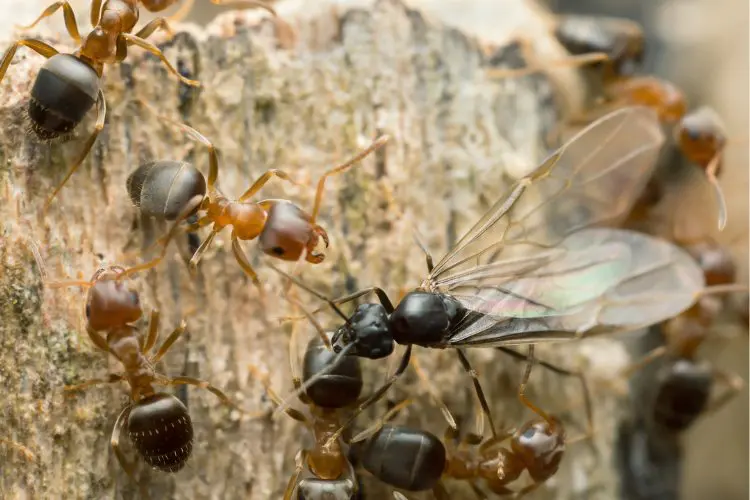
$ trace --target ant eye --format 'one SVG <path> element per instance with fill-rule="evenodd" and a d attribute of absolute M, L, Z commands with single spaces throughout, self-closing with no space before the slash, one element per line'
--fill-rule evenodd
<path fill-rule="evenodd" d="M 139 306 L 139 297 L 137 293 L 138 292 L 132 291 L 131 294 L 131 299 L 133 304 L 137 306 L 138 304 Z"/>
<path fill-rule="evenodd" d="M 90 318 L 90 311 L 91 309 L 90 304 L 86 304 L 85 310 L 85 314 L 87 319 Z"/>
<path fill-rule="evenodd" d="M 691 140 L 696 141 L 701 139 L 701 134 L 698 130 L 689 128 L 685 130 L 688 136 Z"/>
<path fill-rule="evenodd" d="M 276 246 L 271 249 L 271 252 L 275 255 L 279 256 L 283 256 L 285 252 L 284 253 L 284 249 L 278 246 Z"/>

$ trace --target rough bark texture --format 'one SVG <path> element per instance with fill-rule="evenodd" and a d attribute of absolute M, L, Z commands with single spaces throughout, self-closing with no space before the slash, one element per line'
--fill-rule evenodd
<path fill-rule="evenodd" d="M 322 1 L 304 15 L 282 11 L 286 25 L 244 14 L 226 14 L 204 30 L 187 26 L 162 48 L 184 73 L 204 82 L 201 93 L 179 86 L 155 59 L 133 52 L 127 63 L 107 69 L 105 89 L 109 106 L 107 124 L 91 154 L 44 217 L 40 209 L 94 124 L 90 117 L 69 143 L 47 145 L 26 134 L 24 116 L 29 90 L 42 59 L 22 48 L 2 84 L 0 147 L 1 238 L 0 258 L 0 434 L 33 450 L 33 461 L 0 443 L 0 498 L 136 498 L 138 489 L 119 467 L 109 445 L 114 420 L 128 400 L 124 385 L 94 388 L 78 396 L 63 395 L 62 387 L 120 370 L 116 362 L 92 348 L 83 328 L 83 294 L 76 289 L 44 290 L 42 272 L 51 280 L 80 275 L 88 279 L 101 264 L 132 264 L 147 257 L 142 252 L 165 226 L 141 218 L 130 202 L 124 185 L 128 172 L 150 159 L 189 159 L 206 171 L 206 151 L 138 106 L 137 99 L 152 103 L 165 115 L 188 122 L 216 143 L 221 152 L 220 185 L 226 195 L 237 196 L 268 167 L 283 168 L 304 186 L 273 180 L 263 191 L 263 197 L 285 197 L 311 207 L 314 181 L 325 169 L 351 155 L 380 132 L 393 136 L 387 148 L 346 174 L 330 180 L 320 220 L 333 239 L 324 264 L 299 268 L 306 282 L 335 296 L 369 285 L 382 286 L 393 296 L 420 283 L 425 260 L 411 238 L 411 219 L 437 257 L 502 193 L 514 174 L 534 166 L 550 146 L 542 141 L 555 124 L 556 112 L 550 83 L 541 75 L 497 84 L 485 80 L 485 67 L 521 63 L 516 49 L 491 46 L 431 20 L 395 0 L 383 0 L 354 6 L 326 7 Z M 249 410 L 269 408 L 261 385 L 247 375 L 249 362 L 269 371 L 274 385 L 282 394 L 291 387 L 288 365 L 288 325 L 279 327 L 276 318 L 291 312 L 278 294 L 278 281 L 250 241 L 244 246 L 270 292 L 267 307 L 260 306 L 257 292 L 234 261 L 228 241 L 220 236 L 193 278 L 176 250 L 170 251 L 168 263 L 136 280 L 145 309 L 160 308 L 164 335 L 186 317 L 190 332 L 174 346 L 158 369 L 172 375 L 186 374 L 210 380 Z M 159 474 L 138 463 L 138 477 L 154 498 L 280 498 L 293 467 L 295 453 L 310 441 L 304 428 L 287 418 L 244 420 L 202 390 L 192 388 L 177 393 L 187 400 L 197 433 L 190 465 L 176 475 Z M 617 485 L 611 462 L 612 432 L 618 406 L 612 388 L 592 382 L 596 407 L 596 456 L 586 442 L 571 445 L 560 472 L 534 495 L 539 498 L 569 498 L 587 492 L 591 498 L 612 498 Z M 500 426 L 515 427 L 532 416 L 516 399 L 516 388 L 524 366 L 490 349 L 470 352 Z M 456 417 L 470 423 L 473 407 L 471 386 L 451 352 L 418 350 L 417 356 Z M 572 438 L 586 427 L 578 382 L 536 369 L 528 395 L 546 409 L 563 414 Z M 613 340 L 540 347 L 538 356 L 603 378 L 625 362 L 623 351 Z M 411 372 L 388 397 L 395 402 L 408 395 L 415 400 L 397 419 L 442 435 L 446 424 Z M 367 362 L 366 392 L 382 382 L 388 362 Z M 386 490 L 363 474 L 367 498 L 385 498 Z M 453 498 L 472 498 L 466 485 L 448 481 Z M 359 419 L 360 428 L 385 411 L 382 403 Z M 522 15 L 521 1 L 508 1 L 507 16 Z M 124 435 L 121 441 L 130 460 L 136 455 Z"/>

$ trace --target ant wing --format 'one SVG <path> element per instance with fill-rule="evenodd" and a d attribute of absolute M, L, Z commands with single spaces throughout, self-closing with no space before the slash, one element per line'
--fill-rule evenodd
<path fill-rule="evenodd" d="M 447 280 L 455 279 L 464 270 L 471 267 L 491 264 L 500 258 L 519 257 L 528 258 L 537 254 L 545 254 L 544 259 L 554 258 L 554 247 L 572 233 L 592 226 L 615 225 L 626 216 L 653 172 L 664 138 L 657 116 L 652 110 L 644 107 L 626 107 L 604 116 L 579 133 L 543 162 L 535 171 L 515 183 L 509 194 L 501 199 L 462 237 L 451 251 L 437 263 L 429 275 L 426 285 L 433 289 L 440 289 Z"/>
<path fill-rule="evenodd" d="M 584 335 L 636 329 L 657 323 L 679 314 L 693 304 L 705 286 L 702 270 L 689 254 L 669 242 L 631 231 L 601 228 L 579 231 L 564 240 L 555 250 L 554 259 L 549 259 L 536 268 L 519 276 L 507 278 L 504 283 L 491 278 L 487 284 L 484 273 L 473 276 L 467 274 L 464 282 L 455 285 L 451 294 L 471 310 L 446 341 L 449 346 L 491 346 L 566 339 Z"/>

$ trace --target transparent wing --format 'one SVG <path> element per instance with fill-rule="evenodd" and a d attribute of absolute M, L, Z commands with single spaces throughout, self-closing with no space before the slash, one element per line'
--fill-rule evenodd
<path fill-rule="evenodd" d="M 508 265 L 508 260 L 545 254 L 547 259 L 555 258 L 554 247 L 568 235 L 590 226 L 615 225 L 627 215 L 652 173 L 665 138 L 655 113 L 646 107 L 627 107 L 611 113 L 601 118 L 579 133 L 552 155 L 530 175 L 517 182 L 506 196 L 501 199 L 464 235 L 450 252 L 437 263 L 424 284 L 432 289 L 439 289 L 456 280 L 465 269 L 492 265 L 502 258 L 506 261 L 500 266 L 485 268 L 487 272 L 497 274 Z"/>
<path fill-rule="evenodd" d="M 682 249 L 666 241 L 632 231 L 601 228 L 579 231 L 565 239 L 555 250 L 555 255 L 540 266 L 515 279 L 510 279 L 498 286 L 488 286 L 481 283 L 484 278 L 467 276 L 466 284 L 457 284 L 450 293 L 468 306 L 472 311 L 462 323 L 457 325 L 446 344 L 458 346 L 481 346 L 515 344 L 548 340 L 560 340 L 577 336 L 643 327 L 660 322 L 681 313 L 692 305 L 705 286 L 703 273 L 697 263 Z"/>

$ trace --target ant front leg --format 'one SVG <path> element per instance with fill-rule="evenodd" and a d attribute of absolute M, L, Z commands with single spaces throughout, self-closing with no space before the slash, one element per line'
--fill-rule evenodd
<path fill-rule="evenodd" d="M 90 22 L 92 26 L 96 26 L 99 24 L 100 16 L 101 16 L 102 0 L 92 0 L 90 10 Z"/>
<path fill-rule="evenodd" d="M 295 457 L 295 471 L 289 479 L 283 498 L 285 500 L 291 500 L 295 498 L 293 495 L 296 489 L 299 479 L 304 467 L 304 465 L 307 461 L 308 450 L 300 450 Z"/>
<path fill-rule="evenodd" d="M 256 194 L 265 184 L 269 182 L 272 177 L 277 177 L 296 185 L 297 183 L 284 171 L 277 169 L 270 169 L 263 173 L 237 200 L 239 202 L 244 202 Z"/>
<path fill-rule="evenodd" d="M 30 30 L 45 18 L 50 17 L 59 9 L 63 9 L 64 20 L 66 28 L 71 38 L 78 44 L 80 44 L 82 40 L 79 32 L 74 12 L 68 1 L 58 1 L 48 6 L 36 20 L 29 25 L 25 26 L 17 26 L 18 29 L 23 30 Z M 92 23 L 94 26 L 96 23 Z"/>
<path fill-rule="evenodd" d="M 66 175 L 47 200 L 42 211 L 46 214 L 50 205 L 56 196 L 63 187 L 80 166 L 88 155 L 100 133 L 104 128 L 107 110 L 105 97 L 103 91 L 99 90 L 96 103 L 97 107 L 97 118 L 94 130 L 84 145 L 82 150 L 78 157 L 70 168 Z"/>
<path fill-rule="evenodd" d="M 125 40 L 128 46 L 135 45 L 147 51 L 157 57 L 167 67 L 168 71 L 177 77 L 184 84 L 195 87 L 200 87 L 201 85 L 199 81 L 189 79 L 180 74 L 169 61 L 160 49 L 148 41 L 130 33 L 122 33 L 120 36 Z"/>
<path fill-rule="evenodd" d="M 115 383 L 120 381 L 125 380 L 125 375 L 121 374 L 110 374 L 107 379 L 95 379 L 89 380 L 79 384 L 73 385 L 67 385 L 62 389 L 66 392 L 74 392 L 81 391 L 93 386 L 98 385 L 108 384 Z"/>
<path fill-rule="evenodd" d="M 265 293 L 257 274 L 253 269 L 242 248 L 236 234 L 233 230 L 231 236 L 232 249 L 236 260 L 247 276 L 251 279 L 253 283 L 258 289 L 262 297 L 264 297 Z"/>
<path fill-rule="evenodd" d="M 145 341 L 141 348 L 143 352 L 148 353 L 154 346 L 158 337 L 158 332 L 160 321 L 160 314 L 158 310 L 152 310 L 149 320 L 147 332 L 147 336 Z"/>
<path fill-rule="evenodd" d="M 0 81 L 2 81 L 19 46 L 26 46 L 46 58 L 50 58 L 58 53 L 57 49 L 46 43 L 40 40 L 34 39 L 21 39 L 13 43 L 6 51 L 0 63 Z"/>
<path fill-rule="evenodd" d="M 519 382 L 518 397 L 522 404 L 538 415 L 552 427 L 555 426 L 554 422 L 549 415 L 534 404 L 525 396 L 526 390 L 534 362 L 534 350 L 535 346 L 532 344 L 528 346 L 526 367 L 520 383 Z"/>

